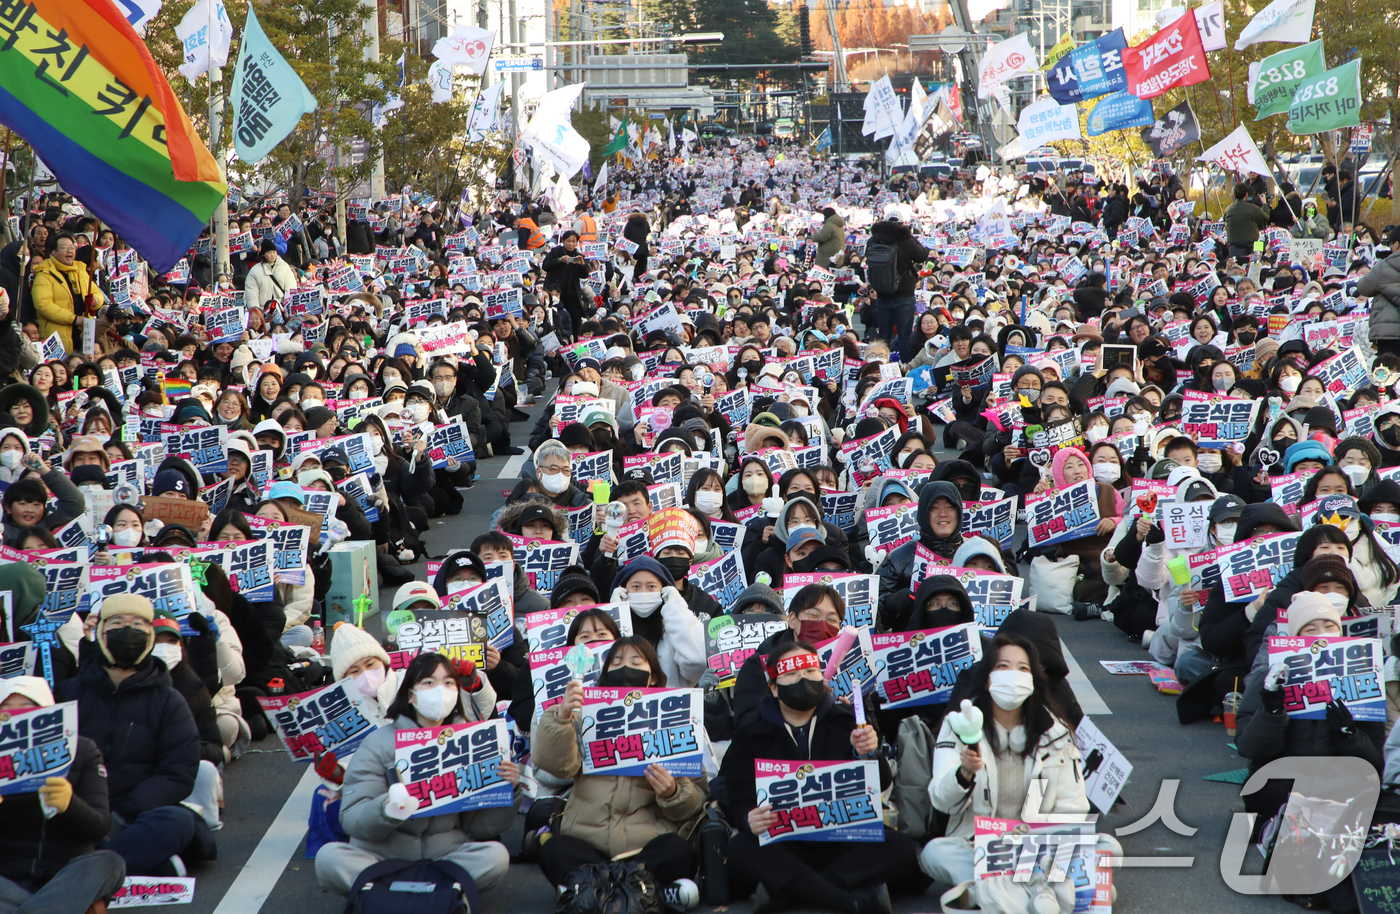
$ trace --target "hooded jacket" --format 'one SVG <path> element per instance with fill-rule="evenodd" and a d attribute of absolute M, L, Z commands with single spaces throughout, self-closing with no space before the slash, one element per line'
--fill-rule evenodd
<path fill-rule="evenodd" d="M 869 568 L 866 550 L 869 545 L 869 530 L 865 518 L 865 512 L 882 506 L 886 497 L 892 494 L 902 494 L 912 502 L 918 501 L 918 494 L 903 480 L 882 477 L 875 480 L 867 487 L 856 515 L 856 529 L 849 548 L 852 563 L 859 568 Z"/>
<path fill-rule="evenodd" d="M 954 575 L 938 574 L 928 577 L 919 585 L 913 599 L 913 608 L 902 631 L 916 631 L 947 627 L 976 621 L 974 608 L 962 583 Z M 942 609 L 932 610 L 927 607 L 932 597 L 940 593 L 951 593 L 960 605 L 958 610 Z"/>
<path fill-rule="evenodd" d="M 28 384 L 20 383 L 12 383 L 0 388 L 0 413 L 9 415 L 11 404 L 22 398 L 29 401 L 33 414 L 31 421 L 21 428 L 31 440 L 41 434 L 48 428 L 50 415 L 46 398 L 38 389 Z"/>
<path fill-rule="evenodd" d="M 827 266 L 833 257 L 844 249 L 846 240 L 845 231 L 845 221 L 839 213 L 827 217 L 819 230 L 812 236 L 811 241 L 817 244 L 816 257 L 816 264 L 823 267 Z"/>
<path fill-rule="evenodd" d="M 46 512 L 36 525 L 51 531 L 59 528 L 82 515 L 86 510 L 86 499 L 60 466 L 56 465 L 40 477 L 59 502 L 57 510 Z M 24 536 L 24 528 L 14 523 L 7 513 L 3 521 L 4 543 L 18 548 L 22 543 Z"/>
<path fill-rule="evenodd" d="M 905 614 L 913 609 L 907 598 L 911 582 L 910 577 L 917 544 L 921 543 L 936 554 L 950 559 L 963 543 L 962 528 L 963 503 L 956 486 L 951 482 L 939 480 L 926 483 L 920 492 L 918 507 L 919 538 L 902 545 L 889 554 L 879 566 L 880 586 L 879 613 L 886 630 L 902 630 Z M 929 514 L 935 500 L 940 497 L 949 500 L 954 506 L 957 516 L 956 528 L 950 537 L 942 538 L 936 536 L 929 521 Z"/>
<path fill-rule="evenodd" d="M 788 571 L 785 560 L 787 539 L 792 530 L 788 518 L 794 505 L 803 504 L 812 515 L 817 518 L 825 537 L 825 545 L 846 549 L 850 545 L 846 535 L 838 526 L 823 518 L 823 512 L 810 496 L 796 495 L 785 502 L 777 518 L 773 519 L 760 515 L 750 521 L 744 538 L 746 543 L 741 549 L 751 584 L 759 572 L 768 573 L 770 586 L 781 586 L 782 578 Z M 774 535 L 765 546 L 762 541 L 762 532 L 771 523 L 774 528 Z"/>
<path fill-rule="evenodd" d="M 177 805 L 189 796 L 195 781 L 200 755 L 199 732 L 185 698 L 172 687 L 172 679 L 164 667 L 148 654 L 135 673 L 115 686 L 96 650 L 84 659 L 76 677 L 58 684 L 56 701 L 78 701 L 80 735 L 91 739 L 103 755 L 108 772 L 108 789 L 112 811 L 129 824 L 149 809 Z"/>
<path fill-rule="evenodd" d="M 1400 339 L 1400 251 L 1396 251 L 1384 260 L 1376 263 L 1359 281 L 1356 288 L 1356 296 L 1371 298 L 1371 315 L 1369 321 L 1369 339 L 1373 341 Z"/>

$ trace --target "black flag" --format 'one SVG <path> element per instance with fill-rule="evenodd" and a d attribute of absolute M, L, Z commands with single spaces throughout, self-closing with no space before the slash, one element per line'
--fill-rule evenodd
<path fill-rule="evenodd" d="M 1200 127 L 1188 100 L 1169 110 L 1148 127 L 1144 127 L 1141 132 L 1142 139 L 1151 149 L 1155 158 L 1165 158 L 1173 155 L 1190 144 L 1198 141 L 1200 137 Z"/>
<path fill-rule="evenodd" d="M 939 103 L 930 110 L 920 130 L 913 139 L 912 148 L 917 159 L 922 162 L 942 140 L 957 129 L 957 119 L 945 101 L 940 99 Z"/>

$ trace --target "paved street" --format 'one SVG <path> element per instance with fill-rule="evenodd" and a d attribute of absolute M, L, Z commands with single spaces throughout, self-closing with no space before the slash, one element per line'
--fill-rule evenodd
<path fill-rule="evenodd" d="M 1078 622 L 1063 616 L 1060 626 L 1062 641 L 1078 666 L 1071 679 L 1084 710 L 1136 767 L 1122 795 L 1130 813 L 1107 816 L 1106 827 L 1115 828 L 1135 821 L 1151 809 L 1163 779 L 1180 779 L 1176 808 L 1180 820 L 1198 830 L 1190 837 L 1177 836 L 1160 823 L 1121 840 L 1129 857 L 1196 857 L 1190 870 L 1137 868 L 1120 872 L 1117 912 L 1285 911 L 1291 907 L 1281 900 L 1238 896 L 1226 890 L 1219 873 L 1219 853 L 1233 812 L 1241 810 L 1237 785 L 1203 781 L 1202 776 L 1244 767 L 1219 724 L 1178 725 L 1173 699 L 1158 695 L 1144 676 L 1109 676 L 1098 663 L 1103 660 L 1147 659 L 1141 647 L 1128 643 L 1112 624 L 1097 620 Z M 311 792 L 318 782 L 307 766 L 294 765 L 272 737 L 229 766 L 226 775 L 227 803 L 217 862 L 193 870 L 198 880 L 192 914 L 256 914 L 260 910 L 306 914 L 338 914 L 343 900 L 318 888 L 313 861 L 305 858 L 304 838 Z M 467 502 L 461 515 L 436 521 L 427 541 L 432 556 L 465 546 L 484 529 L 524 458 L 490 458 L 480 465 L 481 480 L 464 494 Z M 506 882 L 483 895 L 486 912 L 550 912 L 555 898 L 534 864 L 514 864 Z M 899 914 L 938 910 L 933 894 L 894 900 Z M 519 852 L 521 831 L 518 826 L 504 838 L 512 852 Z M 524 441 L 531 424 L 515 424 L 515 441 Z M 732 905 L 733 911 L 748 914 L 750 901 Z M 1257 868 L 1259 855 L 1251 851 L 1249 859 Z M 380 600 L 390 601 L 393 591 L 385 590 Z"/>

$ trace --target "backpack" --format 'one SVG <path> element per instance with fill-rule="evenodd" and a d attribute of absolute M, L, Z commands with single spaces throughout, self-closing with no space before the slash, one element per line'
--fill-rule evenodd
<path fill-rule="evenodd" d="M 908 271 L 901 264 L 897 245 L 884 242 L 872 241 L 867 243 L 865 251 L 867 279 L 870 285 L 878 294 L 888 296 L 896 294 Z"/>
<path fill-rule="evenodd" d="M 345 914 L 478 914 L 482 909 L 478 891 L 470 874 L 459 865 L 445 860 L 410 861 L 401 859 L 388 859 L 368 867 L 358 875 L 348 895 Z"/>
<path fill-rule="evenodd" d="M 891 803 L 897 811 L 897 819 L 899 830 L 918 840 L 931 836 L 934 814 L 928 787 L 933 778 L 932 763 L 935 735 L 924 721 L 916 714 L 902 720 L 899 725 L 897 739 L 899 763 L 892 788 Z"/>
<path fill-rule="evenodd" d="M 566 876 L 566 884 L 556 903 L 555 914 L 659 914 L 663 909 L 662 891 L 656 879 L 644 864 L 621 861 L 611 861 L 603 863 L 584 865 Z"/>

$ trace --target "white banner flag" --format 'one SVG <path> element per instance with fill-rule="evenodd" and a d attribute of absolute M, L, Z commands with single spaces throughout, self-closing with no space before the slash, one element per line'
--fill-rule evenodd
<path fill-rule="evenodd" d="M 982 61 L 978 91 L 978 97 L 984 99 L 994 94 L 997 88 L 1017 77 L 1030 74 L 1040 68 L 1031 47 L 1027 33 L 1021 33 L 1005 41 L 989 45 Z"/>
<path fill-rule="evenodd" d="M 445 103 L 451 101 L 453 92 L 453 67 L 441 59 L 436 59 L 430 64 L 427 76 L 427 80 L 431 90 L 431 99 L 433 103 Z"/>
<path fill-rule="evenodd" d="M 607 182 L 608 172 L 608 163 L 605 161 L 600 169 L 593 186 L 593 191 L 595 195 L 601 193 Z"/>
<path fill-rule="evenodd" d="M 1254 17 L 1241 31 L 1235 44 L 1235 50 L 1242 50 L 1249 45 L 1269 41 L 1292 43 L 1306 43 L 1310 41 L 1316 0 L 1275 0 Z"/>
<path fill-rule="evenodd" d="M 505 81 L 498 81 L 477 94 L 468 123 L 467 138 L 468 142 L 482 142 L 487 135 L 498 127 L 500 100 Z"/>
<path fill-rule="evenodd" d="M 1270 171 L 1257 146 L 1247 131 L 1245 125 L 1241 124 L 1229 135 L 1206 151 L 1198 160 L 1212 162 L 1218 165 L 1227 172 L 1246 172 L 1269 177 Z"/>
<path fill-rule="evenodd" d="M 459 23 L 454 28 L 451 35 L 438 40 L 433 47 L 433 54 L 447 65 L 465 67 L 475 74 L 480 75 L 485 71 L 494 41 L 494 32 Z"/>
<path fill-rule="evenodd" d="M 1051 141 L 1082 138 L 1076 104 L 1060 105 L 1054 98 L 1046 96 L 1024 109 L 1018 118 L 1017 127 L 1022 149 L 1036 149 Z"/>
<path fill-rule="evenodd" d="M 210 71 L 212 55 L 213 67 L 224 67 L 227 63 L 233 29 L 222 0 L 199 0 L 186 14 L 176 28 L 176 36 L 181 41 L 184 57 L 178 71 L 192 82 L 200 75 Z M 212 14 L 209 5 L 210 1 L 214 3 Z"/>
<path fill-rule="evenodd" d="M 568 86 L 546 93 L 541 99 L 536 112 L 521 135 L 521 142 L 530 148 L 539 156 L 551 162 L 559 175 L 569 179 L 581 169 L 589 154 L 590 145 L 571 125 L 571 107 L 583 90 L 583 83 Z"/>

